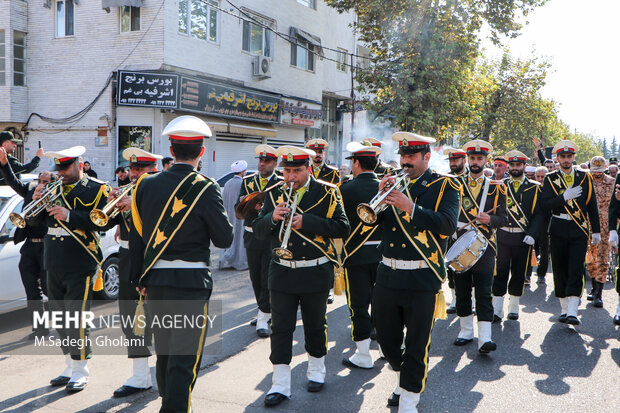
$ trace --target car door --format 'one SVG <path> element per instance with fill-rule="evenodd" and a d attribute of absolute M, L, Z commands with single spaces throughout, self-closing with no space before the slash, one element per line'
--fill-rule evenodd
<path fill-rule="evenodd" d="M 4 209 L 0 213 L 0 286 L 0 312 L 8 311 L 14 309 L 26 306 L 26 296 L 22 282 L 18 266 L 20 258 L 20 249 L 24 242 L 15 245 L 13 242 L 13 236 L 15 231 L 15 227 L 8 217 L 11 212 L 21 213 L 23 201 L 21 197 L 17 196 L 13 196 Z"/>

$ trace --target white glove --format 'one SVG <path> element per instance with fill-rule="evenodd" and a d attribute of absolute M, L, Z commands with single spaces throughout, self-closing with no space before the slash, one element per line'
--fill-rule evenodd
<path fill-rule="evenodd" d="M 531 246 L 535 244 L 535 239 L 532 237 L 528 235 L 526 235 L 523 240 L 523 244 L 524 243 Z"/>
<path fill-rule="evenodd" d="M 618 246 L 618 242 L 619 240 L 618 235 L 616 230 L 611 230 L 609 236 L 609 240 L 610 246 L 615 248 L 616 247 Z"/>
<path fill-rule="evenodd" d="M 601 237 L 600 233 L 593 233 L 592 235 L 592 239 L 591 241 L 592 245 L 596 245 L 601 242 Z"/>
<path fill-rule="evenodd" d="M 580 186 L 575 186 L 577 187 L 572 187 L 565 190 L 563 196 L 566 201 L 577 198 L 582 195 L 583 188 Z"/>

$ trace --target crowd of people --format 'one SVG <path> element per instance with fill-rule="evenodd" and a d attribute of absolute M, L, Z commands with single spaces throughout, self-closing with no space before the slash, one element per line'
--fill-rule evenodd
<path fill-rule="evenodd" d="M 327 141 L 310 139 L 304 147 L 257 145 L 257 172 L 247 176 L 248 162 L 239 160 L 231 165 L 232 178 L 222 187 L 198 172 L 210 127 L 195 116 L 181 116 L 169 123 L 161 134 L 170 139 L 171 159 L 136 148 L 125 149 L 122 154 L 130 167 L 117 169 L 115 188 L 90 176 L 83 160 L 84 146 L 46 153 L 40 148 L 31 164 L 23 165 L 10 155 L 20 141 L 7 132 L 0 133 L 0 171 L 5 182 L 29 202 L 45 202 L 53 189 L 59 191 L 54 202 L 44 203 L 44 212 L 30 219 L 15 243 L 25 239 L 20 267 L 31 311 L 43 311 L 42 294 L 49 296 L 51 310 L 84 312 L 90 309 L 92 291 L 101 289 L 101 249 L 97 232 L 116 227 L 119 244 L 119 311 L 122 316 L 155 318 L 178 311 L 181 302 L 185 315 L 206 316 L 213 285 L 210 269 L 210 245 L 221 248 L 219 268 L 248 269 L 257 305 L 256 335 L 271 342 L 272 384 L 264 399 L 265 406 L 277 406 L 292 396 L 291 366 L 294 331 L 300 309 L 308 358 L 306 391 L 319 393 L 325 385 L 327 345 L 327 305 L 333 301 L 334 282 L 344 281 L 355 353 L 341 362 L 351 369 L 374 369 L 370 340 L 377 340 L 382 355 L 398 375 L 387 403 L 403 412 L 414 412 L 426 384 L 430 343 L 435 320 L 455 312 L 460 328 L 453 345 L 466 347 L 476 339 L 479 353 L 486 356 L 498 348 L 492 337 L 491 323 L 518 321 L 524 287 L 536 267 L 537 282 L 545 284 L 549 261 L 552 265 L 554 295 L 562 307 L 556 322 L 580 325 L 578 311 L 586 270 L 593 284 L 588 297 L 595 307 L 603 307 L 602 292 L 610 277 L 610 259 L 617 250 L 620 201 L 617 161 L 594 156 L 587 165 L 575 166 L 576 144 L 565 139 L 554 146 L 552 159 L 546 159 L 539 141 L 534 140 L 542 166 L 535 167 L 524 153 L 514 149 L 500 156 L 487 141 L 475 139 L 458 148 L 445 148 L 451 174 L 441 174 L 428 167 L 436 139 L 402 131 L 391 136 L 401 158 L 397 165 L 380 161 L 382 142 L 371 137 L 346 145 L 350 167 L 338 169 L 326 163 Z M 123 327 L 126 338 L 144 338 L 142 344 L 127 346 L 134 374 L 112 394 L 121 398 L 151 388 L 149 358 L 155 350 L 157 387 L 162 398 L 162 411 L 190 411 L 191 395 L 201 361 L 207 324 L 176 330 L 148 324 L 143 331 Z M 63 372 L 49 382 L 72 393 L 85 389 L 90 375 L 87 364 L 93 353 L 89 345 L 68 344 L 61 347 L 66 360 Z M 22 183 L 18 174 L 35 169 L 43 155 L 53 159 L 55 172 L 42 172 L 35 184 Z M 81 325 L 59 329 L 60 338 L 89 337 L 89 330 Z M 90 214 L 112 204 L 116 213 L 101 221 Z M 442 287 L 447 278 L 452 300 L 447 305 Z M 49 330 L 37 329 L 31 337 L 49 334 Z M 620 302 L 613 323 L 620 326 Z"/>

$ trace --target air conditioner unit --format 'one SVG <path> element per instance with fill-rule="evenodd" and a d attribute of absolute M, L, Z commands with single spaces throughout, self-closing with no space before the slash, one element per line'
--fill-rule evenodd
<path fill-rule="evenodd" d="M 253 69 L 253 76 L 261 78 L 271 78 L 271 70 L 272 62 L 270 58 L 265 56 L 255 56 L 253 63 L 252 61 Z"/>

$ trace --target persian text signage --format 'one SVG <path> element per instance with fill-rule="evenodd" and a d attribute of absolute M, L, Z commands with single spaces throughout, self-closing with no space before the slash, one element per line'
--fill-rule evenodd
<path fill-rule="evenodd" d="M 117 104 L 120 105 L 175 109 L 177 106 L 177 101 L 178 75 L 161 73 L 147 73 L 118 71 Z"/>
<path fill-rule="evenodd" d="M 321 105 L 314 103 L 301 101 L 292 99 L 282 98 L 281 106 L 282 118 L 282 123 L 310 127 L 320 127 L 320 122 L 322 118 L 322 114 Z"/>

